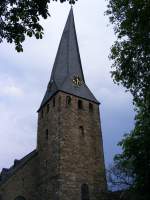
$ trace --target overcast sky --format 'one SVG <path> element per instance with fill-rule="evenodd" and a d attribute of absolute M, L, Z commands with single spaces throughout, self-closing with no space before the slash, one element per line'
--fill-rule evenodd
<path fill-rule="evenodd" d="M 51 3 L 50 8 L 51 17 L 48 20 L 42 21 L 45 31 L 44 39 L 40 40 L 32 39 L 27 39 L 24 44 L 24 52 L 19 54 L 14 50 L 14 46 L 6 43 L 0 44 L 0 170 L 4 167 L 8 167 L 13 164 L 15 158 L 19 159 L 31 151 L 36 147 L 37 121 L 37 114 L 36 112 L 39 107 L 47 86 L 62 33 L 70 8 L 69 4 Z M 108 58 L 111 46 L 115 38 L 112 27 L 109 24 L 108 17 L 103 15 L 106 8 L 106 0 L 80 0 L 74 7 L 74 13 L 80 51 L 85 78 L 88 86 L 101 103 L 101 108 L 100 106 L 104 146 L 105 158 L 107 165 L 112 162 L 114 154 L 120 151 L 116 144 L 121 140 L 123 134 L 128 132 L 133 128 L 134 122 L 134 115 L 132 103 L 132 98 L 130 94 L 125 92 L 123 88 L 114 84 L 111 78 L 110 71 L 111 63 Z"/>

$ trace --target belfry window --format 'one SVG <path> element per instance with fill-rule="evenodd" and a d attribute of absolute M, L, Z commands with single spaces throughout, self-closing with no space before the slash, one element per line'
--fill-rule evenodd
<path fill-rule="evenodd" d="M 45 134 L 46 140 L 48 140 L 49 132 L 48 134 L 48 130 L 47 128 Z"/>
<path fill-rule="evenodd" d="M 59 107 L 61 104 L 61 96 L 59 96 L 58 101 Z"/>
<path fill-rule="evenodd" d="M 83 109 L 83 102 L 80 100 L 78 100 L 78 109 Z"/>
<path fill-rule="evenodd" d="M 91 103 L 89 103 L 89 111 L 92 112 L 93 112 L 93 104 Z"/>
<path fill-rule="evenodd" d="M 47 106 L 47 114 L 49 111 L 49 104 L 47 104 L 46 108 Z"/>
<path fill-rule="evenodd" d="M 89 200 L 90 199 L 89 196 L 89 188 L 87 184 L 83 184 L 81 187 L 81 200 Z"/>
<path fill-rule="evenodd" d="M 55 97 L 53 97 L 53 107 L 55 107 Z"/>
<path fill-rule="evenodd" d="M 22 185 L 24 188 L 24 182 L 25 182 L 23 177 L 22 180 Z"/>
<path fill-rule="evenodd" d="M 66 105 L 71 105 L 71 98 L 72 97 L 68 96 L 66 98 Z"/>

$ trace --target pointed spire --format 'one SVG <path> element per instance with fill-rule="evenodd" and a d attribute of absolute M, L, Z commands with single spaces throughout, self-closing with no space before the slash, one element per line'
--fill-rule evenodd
<path fill-rule="evenodd" d="M 56 57 L 51 75 L 50 81 L 48 85 L 48 87 L 40 108 L 58 91 L 62 91 L 93 101 L 97 103 L 99 103 L 98 102 L 88 88 L 85 83 L 80 56 L 77 38 L 74 20 L 73 10 L 72 6 L 63 32 L 58 50 Z"/>
<path fill-rule="evenodd" d="M 51 79 L 51 81 L 55 81 L 58 86 L 64 82 L 65 78 L 70 75 L 71 76 L 77 74 L 82 78 L 80 79 L 84 80 L 84 77 L 82 69 L 81 62 L 78 45 L 76 33 L 75 26 L 74 22 L 73 9 L 71 8 L 67 21 L 66 25 L 63 32 L 59 47 L 54 65 L 52 72 Z"/>

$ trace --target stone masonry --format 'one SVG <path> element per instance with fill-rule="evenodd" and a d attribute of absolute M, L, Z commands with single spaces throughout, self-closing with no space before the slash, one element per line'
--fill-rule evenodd
<path fill-rule="evenodd" d="M 81 185 L 86 183 L 89 187 L 90 195 L 90 200 L 95 200 L 97 195 L 106 190 L 106 184 L 102 141 L 99 112 L 99 107 L 98 105 L 71 95 L 66 94 L 62 92 L 58 92 L 53 98 L 39 113 L 38 134 L 38 146 L 40 165 L 41 195 L 43 194 L 48 197 L 52 196 L 52 199 L 71 200 L 81 199 Z M 81 99 L 83 106 L 82 110 L 78 108 L 78 101 Z M 69 106 L 66 101 L 69 96 L 71 99 Z M 93 110 L 89 111 L 89 104 L 93 106 Z M 42 192 L 45 188 L 47 184 L 47 193 Z M 48 129 L 48 140 L 46 133 Z M 55 107 L 53 104 L 55 98 Z M 52 190 L 54 184 L 55 189 Z M 48 165 L 45 167 L 45 162 Z M 43 188 L 44 183 L 46 184 Z"/>

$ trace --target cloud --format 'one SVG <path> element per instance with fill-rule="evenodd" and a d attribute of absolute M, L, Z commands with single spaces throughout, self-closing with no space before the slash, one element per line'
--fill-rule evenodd
<path fill-rule="evenodd" d="M 10 166 L 15 158 L 20 158 L 35 148 L 36 144 L 37 120 L 37 111 L 44 95 L 53 65 L 61 36 L 70 7 L 67 3 L 61 4 L 53 2 L 50 5 L 50 9 L 51 17 L 47 20 L 42 20 L 45 34 L 43 40 L 27 39 L 23 45 L 24 47 L 24 52 L 19 54 L 14 50 L 14 45 L 5 43 L 0 44 L 0 138 L 0 168 Z M 111 26 L 107 27 L 108 19 L 104 14 L 106 8 L 106 2 L 97 0 L 81 0 L 75 6 L 74 11 L 76 27 L 84 73 L 87 84 L 96 97 L 101 103 L 100 109 L 101 111 L 101 116 L 105 155 L 107 163 L 111 162 L 114 154 L 120 150 L 116 145 L 124 133 L 132 129 L 134 122 L 134 115 L 132 103 L 132 97 L 121 87 L 115 86 L 110 76 L 111 67 L 110 69 L 111 63 L 108 58 L 111 46 L 114 40 L 114 34 Z"/>
<path fill-rule="evenodd" d="M 9 76 L 5 75 L 0 75 L 0 96 L 5 96 L 10 97 L 8 96 L 20 97 L 24 95 L 22 94 L 24 94 L 22 89 L 20 88 L 19 87 L 15 82 L 15 81 L 10 78 Z"/>

